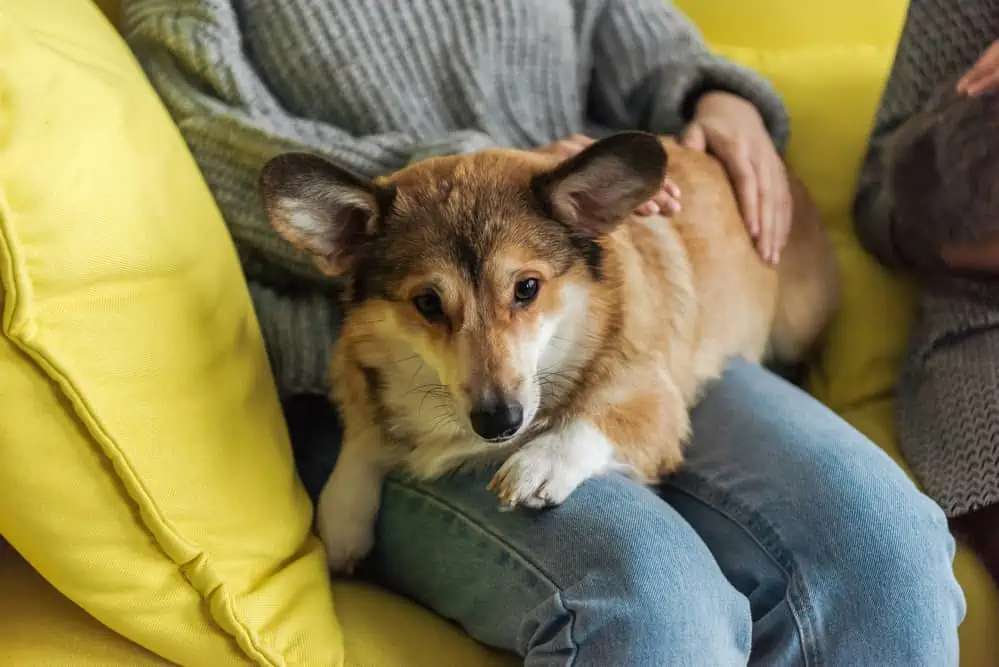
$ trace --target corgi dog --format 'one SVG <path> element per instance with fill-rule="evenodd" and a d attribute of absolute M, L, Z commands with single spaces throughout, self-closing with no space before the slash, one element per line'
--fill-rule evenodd
<path fill-rule="evenodd" d="M 432 479 L 467 465 L 503 461 L 489 485 L 506 507 L 542 508 L 560 504 L 588 478 L 618 470 L 650 484 L 679 467 L 690 430 L 689 412 L 706 383 L 720 375 L 727 358 L 738 355 L 758 363 L 768 356 L 788 363 L 802 359 L 822 333 L 836 303 L 836 263 L 816 211 L 798 182 L 793 227 L 779 266 L 765 265 L 752 245 L 727 173 L 714 158 L 645 132 L 624 132 L 601 139 L 568 161 L 516 149 L 428 159 L 370 181 L 311 154 L 285 153 L 269 161 L 261 173 L 261 193 L 274 229 L 313 258 L 321 272 L 344 279 L 345 318 L 331 354 L 332 397 L 342 414 L 345 435 L 339 458 L 318 502 L 317 527 L 333 571 L 348 571 L 370 551 L 384 475 L 398 467 L 421 479 Z M 659 190 L 668 167 L 671 178 L 683 191 L 683 211 L 670 218 L 632 214 Z"/>

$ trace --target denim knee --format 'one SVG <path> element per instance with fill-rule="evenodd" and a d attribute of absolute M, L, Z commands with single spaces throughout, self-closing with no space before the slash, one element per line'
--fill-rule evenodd
<path fill-rule="evenodd" d="M 527 658 L 525 665 L 558 665 L 570 654 L 574 667 L 617 665 L 735 666 L 747 664 L 752 640 L 752 625 L 749 601 L 729 583 L 711 554 L 692 528 L 662 500 L 653 497 L 645 512 L 621 515 L 609 522 L 591 507 L 562 523 L 579 531 L 573 546 L 580 553 L 562 553 L 563 571 L 555 574 L 562 581 L 557 592 L 528 614 L 522 625 L 518 645 Z"/>
<path fill-rule="evenodd" d="M 377 579 L 455 621 L 479 641 L 523 655 L 526 665 L 596 667 L 612 665 L 745 666 L 749 655 L 752 629 L 749 601 L 729 584 L 704 542 L 684 519 L 650 489 L 622 476 L 610 475 L 585 482 L 562 506 L 544 511 L 497 512 L 497 499 L 486 491 L 488 471 L 423 484 L 392 477 L 386 485 L 377 547 L 368 565 Z"/>
<path fill-rule="evenodd" d="M 812 571 L 812 575 L 829 577 L 824 583 L 811 585 L 814 607 L 820 615 L 823 650 L 827 664 L 878 664 L 910 667 L 958 665 L 957 628 L 965 615 L 965 600 L 952 572 L 955 544 L 940 508 L 906 481 L 901 484 L 886 484 L 875 476 L 856 486 L 854 494 L 843 493 L 839 507 L 834 510 L 844 519 L 835 535 L 848 543 L 836 551 L 839 557 Z M 829 522 L 830 529 L 837 530 L 836 522 Z"/>

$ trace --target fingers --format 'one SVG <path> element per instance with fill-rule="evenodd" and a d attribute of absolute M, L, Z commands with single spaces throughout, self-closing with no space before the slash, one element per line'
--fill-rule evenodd
<path fill-rule="evenodd" d="M 567 158 L 577 155 L 594 143 L 595 140 L 585 135 L 577 134 L 564 139 L 560 143 L 564 144 Z"/>
<path fill-rule="evenodd" d="M 994 78 L 999 64 L 999 40 L 984 51 L 976 62 L 958 82 L 958 93 L 974 95 L 984 90 L 989 80 Z"/>
<path fill-rule="evenodd" d="M 651 200 L 644 203 L 637 208 L 635 212 L 639 215 L 645 216 L 658 215 L 661 210 L 658 205 L 658 204 Z"/>
<path fill-rule="evenodd" d="M 637 214 L 646 216 L 651 215 L 663 215 L 668 217 L 674 215 L 680 211 L 681 207 L 678 199 L 662 191 L 661 191 L 651 199 L 639 206 L 636 210 Z"/>
<path fill-rule="evenodd" d="M 662 191 L 652 200 L 658 208 L 660 213 L 667 216 L 675 215 L 681 211 L 681 205 L 678 196 Z"/>
<path fill-rule="evenodd" d="M 580 134 L 576 134 L 548 145 L 538 150 L 552 154 L 564 160 L 574 157 L 593 144 L 595 140 L 587 136 Z"/>
<path fill-rule="evenodd" d="M 757 179 L 759 234 L 757 238 L 757 249 L 761 257 L 768 263 L 772 263 L 774 250 L 776 227 L 776 220 L 774 196 L 774 180 L 772 170 L 765 156 L 761 158 L 758 154 L 755 159 L 751 161 L 752 167 Z"/>
<path fill-rule="evenodd" d="M 707 148 L 707 144 L 706 135 L 702 126 L 698 123 L 694 122 L 689 124 L 684 132 L 681 143 L 688 148 L 701 152 L 705 152 Z"/>
<path fill-rule="evenodd" d="M 669 195 L 673 197 L 679 199 L 681 192 L 679 186 L 674 182 L 667 175 L 663 181 L 663 191 Z"/>
<path fill-rule="evenodd" d="M 977 95 L 999 86 L 999 40 L 992 43 L 958 82 L 957 87 L 958 94 Z"/>
<path fill-rule="evenodd" d="M 757 240 L 759 245 L 761 230 L 759 178 L 749 157 L 749 150 L 744 142 L 734 139 L 725 139 L 718 142 L 717 156 L 725 165 L 735 188 L 736 194 L 751 237 Z"/>
<path fill-rule="evenodd" d="M 673 215 L 680 211 L 680 190 L 670 178 L 664 178 L 661 190 L 654 197 L 637 208 L 636 213 L 642 215 Z M 552 154 L 564 160 L 574 157 L 593 144 L 596 140 L 584 135 L 576 134 L 543 147 L 540 151 Z"/>
<path fill-rule="evenodd" d="M 975 244 L 946 244 L 941 250 L 941 257 L 950 269 L 960 271 L 973 271 L 996 274 L 999 270 L 999 237 L 992 236 L 986 238 Z"/>
<path fill-rule="evenodd" d="M 975 80 L 975 82 L 969 86 L 966 94 L 973 97 L 982 94 L 995 90 L 999 87 L 999 61 L 998 59 L 994 70 L 981 78 Z"/>
<path fill-rule="evenodd" d="M 768 216 L 763 227 L 766 240 L 761 249 L 761 258 L 774 265 L 778 264 L 789 237 L 793 220 L 793 201 L 787 169 L 779 155 L 768 147 L 768 156 L 764 172 L 766 176 L 766 186 L 761 187 L 761 198 L 766 197 L 768 201 Z"/>
<path fill-rule="evenodd" d="M 711 150 L 724 165 L 732 181 L 747 228 L 761 258 L 766 262 L 777 265 L 790 234 L 793 216 L 793 205 L 787 171 L 781 158 L 767 137 L 762 137 L 760 141 L 745 140 L 728 136 L 716 136 L 712 141 Z"/>
<path fill-rule="evenodd" d="M 767 261 L 774 265 L 778 264 L 789 237 L 793 218 L 793 206 L 787 170 L 779 156 L 775 154 L 772 163 L 773 174 L 772 179 L 773 185 L 774 217 L 769 259 Z"/>
<path fill-rule="evenodd" d="M 664 177 L 661 191 L 653 200 L 659 207 L 662 214 L 669 216 L 679 213 L 682 207 L 680 202 L 681 192 L 679 187 L 668 177 Z"/>
<path fill-rule="evenodd" d="M 783 196 L 781 204 L 782 232 L 776 258 L 775 257 L 775 264 L 780 262 L 781 255 L 789 240 L 795 215 L 794 204 L 794 197 L 789 173 L 785 164 L 779 159 L 781 181 L 783 185 Z"/>
<path fill-rule="evenodd" d="M 777 265 L 786 246 L 790 235 L 793 222 L 793 198 L 788 172 L 783 160 L 772 147 L 768 146 L 764 149 L 767 154 L 757 172 L 760 174 L 761 230 L 757 245 L 761 258 L 772 265 Z"/>
<path fill-rule="evenodd" d="M 680 197 L 680 189 L 670 178 L 664 178 L 662 189 L 650 200 L 642 204 L 636 209 L 636 213 L 640 215 L 664 215 L 668 217 L 677 214 L 681 210 Z"/>

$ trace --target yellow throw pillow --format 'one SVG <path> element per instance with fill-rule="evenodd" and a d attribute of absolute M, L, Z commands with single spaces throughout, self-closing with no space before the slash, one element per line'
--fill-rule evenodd
<path fill-rule="evenodd" d="M 343 649 L 320 546 L 310 532 L 311 506 L 298 481 L 258 327 L 229 235 L 183 141 L 129 52 L 95 5 L 81 0 L 0 0 L 0 533 L 57 589 L 107 626 L 173 662 L 214 667 L 243 664 L 319 667 L 342 664 Z"/>

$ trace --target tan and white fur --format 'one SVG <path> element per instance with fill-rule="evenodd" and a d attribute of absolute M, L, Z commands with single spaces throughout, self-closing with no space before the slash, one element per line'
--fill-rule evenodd
<path fill-rule="evenodd" d="M 526 151 L 500 150 L 423 161 L 372 182 L 309 154 L 284 154 L 270 161 L 261 175 L 262 194 L 273 226 L 290 241 L 311 254 L 322 272 L 345 279 L 345 320 L 333 348 L 331 378 L 345 430 L 341 456 L 319 500 L 317 526 L 333 570 L 348 570 L 371 549 L 383 478 L 394 467 L 429 480 L 473 463 L 503 461 L 490 486 L 505 505 L 538 508 L 560 504 L 586 479 L 618 470 L 650 483 L 678 468 L 690 429 L 689 411 L 706 382 L 719 376 L 728 357 L 800 361 L 820 335 L 837 300 L 835 262 L 815 209 L 796 180 L 793 228 L 778 268 L 763 264 L 750 240 L 727 174 L 714 158 L 645 133 L 626 132 L 600 140 L 568 162 Z M 670 176 L 683 192 L 683 210 L 672 218 L 635 216 L 632 211 L 659 189 L 668 166 Z"/>

